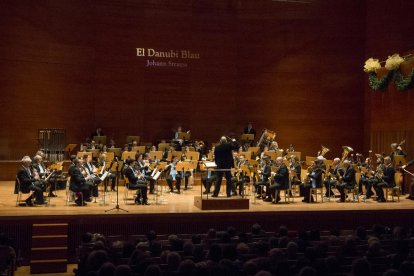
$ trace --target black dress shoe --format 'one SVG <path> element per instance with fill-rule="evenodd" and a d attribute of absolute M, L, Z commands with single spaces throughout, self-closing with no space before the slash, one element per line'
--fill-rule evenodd
<path fill-rule="evenodd" d="M 143 199 L 142 205 L 151 205 L 149 204 L 147 199 L 145 199 L 144 201 Z"/>
<path fill-rule="evenodd" d="M 76 199 L 78 200 L 75 200 L 76 205 L 81 206 L 87 205 L 86 204 L 84 201 L 83 203 L 81 199 Z"/>
<path fill-rule="evenodd" d="M 383 198 L 380 198 L 376 201 L 378 202 L 382 202 L 380 203 L 385 202 L 387 201 Z"/>
<path fill-rule="evenodd" d="M 214 197 L 217 198 L 219 196 L 215 194 L 214 194 L 210 197 Z"/>
<path fill-rule="evenodd" d="M 88 197 L 90 198 L 85 199 L 86 202 L 92 202 L 92 198 Z"/>
<path fill-rule="evenodd" d="M 142 204 L 141 199 L 135 199 L 135 204 L 137 205 L 141 205 Z"/>
<path fill-rule="evenodd" d="M 268 202 L 272 202 L 272 198 L 268 197 L 269 198 L 266 198 L 262 201 Z"/>
<path fill-rule="evenodd" d="M 31 199 L 26 199 L 25 201 L 26 205 L 31 207 L 34 206 Z"/>
<path fill-rule="evenodd" d="M 43 205 L 47 203 L 44 201 L 35 201 L 34 204 L 37 205 Z"/>
<path fill-rule="evenodd" d="M 49 192 L 48 197 L 56 197 L 58 196 L 52 193 L 50 193 Z"/>
<path fill-rule="evenodd" d="M 206 194 L 204 195 L 211 193 L 208 191 L 204 191 L 203 194 Z"/>

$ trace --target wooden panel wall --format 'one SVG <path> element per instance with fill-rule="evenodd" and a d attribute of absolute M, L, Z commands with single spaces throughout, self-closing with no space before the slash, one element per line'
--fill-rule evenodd
<path fill-rule="evenodd" d="M 0 12 L 0 89 L 2 93 L 0 115 L 4 124 L 0 131 L 0 159 L 17 159 L 26 154 L 32 155 L 36 148 L 37 128 L 59 127 L 67 129 L 67 142 L 80 143 L 95 127 L 100 126 L 121 145 L 127 134 L 141 135 L 143 142 L 172 137 L 172 128 L 180 124 L 186 129 L 192 129 L 193 137 L 215 142 L 223 134 L 238 135 L 249 120 L 259 132 L 264 128 L 276 130 L 280 146 L 285 147 L 292 142 L 305 155 L 315 155 L 322 144 L 332 149 L 331 157 L 340 154 L 342 145 L 350 145 L 358 151 L 363 149 L 364 105 L 364 74 L 359 71 L 364 58 L 365 28 L 365 1 L 338 1 L 318 0 L 308 4 L 242 0 L 218 1 L 119 1 L 115 0 L 97 1 L 24 1 L 2 1 Z M 201 59 L 191 63 L 188 69 L 145 68 L 143 59 L 135 57 L 135 47 L 148 47 L 170 49 L 189 49 L 200 53 Z"/>
<path fill-rule="evenodd" d="M 365 74 L 366 92 L 365 100 L 366 104 L 366 138 L 365 145 L 367 150 L 371 148 L 376 152 L 389 154 L 391 142 L 399 142 L 406 138 L 406 143 L 403 147 L 409 154 L 409 159 L 414 158 L 414 114 L 412 111 L 414 104 L 414 89 L 403 92 L 398 92 L 393 84 L 384 92 L 375 92 L 370 89 L 368 85 L 367 77 Z M 367 24 L 366 57 L 374 57 L 382 60 L 386 60 L 388 56 L 398 52 L 401 55 L 414 50 L 414 43 L 411 35 L 414 31 L 414 22 L 412 18 L 411 12 L 414 8 L 414 3 L 411 1 L 400 0 L 396 1 L 379 1 L 367 0 Z"/>

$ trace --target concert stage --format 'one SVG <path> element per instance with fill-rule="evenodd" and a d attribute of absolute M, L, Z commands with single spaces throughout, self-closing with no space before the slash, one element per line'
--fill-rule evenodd
<path fill-rule="evenodd" d="M 219 230 L 225 230 L 228 226 L 232 226 L 241 231 L 250 231 L 251 225 L 257 222 L 267 231 L 276 231 L 280 225 L 285 225 L 291 230 L 306 229 L 318 229 L 322 230 L 337 229 L 353 229 L 357 226 L 369 227 L 376 223 L 391 225 L 403 225 L 410 226 L 414 225 L 414 202 L 401 197 L 399 202 L 378 203 L 371 200 L 366 201 L 338 203 L 334 200 L 308 204 L 302 202 L 300 197 L 295 197 L 293 203 L 274 204 L 260 200 L 255 201 L 253 195 L 249 196 L 250 202 L 249 209 L 235 210 L 216 210 L 202 211 L 194 205 L 194 197 L 200 195 L 200 186 L 195 186 L 191 189 L 180 194 L 165 193 L 157 199 L 160 204 L 155 204 L 155 195 L 149 195 L 151 206 L 141 206 L 133 205 L 131 200 L 125 205 L 123 201 L 123 187 L 120 187 L 120 207 L 128 211 L 116 210 L 105 212 L 115 206 L 115 192 L 110 193 L 106 199 L 106 206 L 101 200 L 83 207 L 74 206 L 72 202 L 68 207 L 65 202 L 66 196 L 64 190 L 58 190 L 58 198 L 52 198 L 50 206 L 22 207 L 15 207 L 16 197 L 13 193 L 14 181 L 1 181 L 0 186 L 0 207 L 2 211 L 0 215 L 0 231 L 5 231 L 9 236 L 13 237 L 22 251 L 22 256 L 26 264 L 30 257 L 30 247 L 32 243 L 32 225 L 42 223 L 68 223 L 68 250 L 69 262 L 75 261 L 75 248 L 79 245 L 81 236 L 85 232 L 98 232 L 110 236 L 121 236 L 124 240 L 133 235 L 142 235 L 153 229 L 159 234 L 182 233 L 205 233 L 210 227 Z"/>

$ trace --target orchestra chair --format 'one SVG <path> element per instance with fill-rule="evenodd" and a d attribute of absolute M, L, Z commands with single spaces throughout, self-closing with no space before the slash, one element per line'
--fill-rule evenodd
<path fill-rule="evenodd" d="M 124 178 L 124 182 L 125 186 L 124 193 L 124 204 L 127 205 L 127 201 L 131 198 L 127 197 L 129 196 L 129 181 L 127 177 L 125 175 Z M 137 197 L 140 191 L 138 188 L 137 193 Z M 136 199 L 133 196 L 132 200 Z"/>
<path fill-rule="evenodd" d="M 347 196 L 348 194 L 348 199 L 347 197 L 346 202 L 359 202 L 358 189 L 358 184 L 357 184 L 353 187 L 349 188 L 345 188 L 344 191 Z M 349 194 L 353 195 L 351 196 L 353 197 L 349 197 Z"/>
<path fill-rule="evenodd" d="M 394 202 L 394 197 L 398 197 L 397 198 L 398 203 L 400 201 L 401 189 L 401 176 L 402 178 L 401 172 L 396 172 L 394 176 L 394 181 L 395 179 L 396 186 L 392 187 L 383 187 L 385 197 L 386 201 L 389 201 Z"/>
<path fill-rule="evenodd" d="M 67 177 L 66 186 L 66 205 L 69 205 L 70 202 L 75 202 L 75 198 L 77 193 L 71 190 L 70 189 L 70 181 L 71 177 L 69 176 Z M 81 197 L 82 203 L 82 207 L 84 202 L 83 193 L 79 192 L 79 196 Z"/>
<path fill-rule="evenodd" d="M 21 201 L 22 202 L 25 202 L 25 200 L 22 200 L 22 195 L 24 194 L 28 194 L 30 197 L 30 194 L 33 192 L 31 191 L 27 193 L 22 192 L 21 190 L 21 186 L 20 181 L 17 176 L 16 174 L 16 188 L 15 186 L 17 195 L 16 202 L 16 207 L 20 206 Z"/>
<path fill-rule="evenodd" d="M 323 191 L 323 185 L 322 187 L 312 188 L 309 189 L 309 198 L 312 198 L 312 195 L 315 195 L 315 202 L 318 202 L 318 194 L 319 194 L 321 199 L 321 203 L 323 203 L 324 192 Z"/>
<path fill-rule="evenodd" d="M 281 193 L 283 190 L 284 198 L 284 202 L 287 203 L 294 203 L 294 200 L 293 193 L 291 197 L 290 195 L 292 192 L 291 182 L 290 184 L 289 182 L 289 186 L 288 188 L 278 189 L 279 193 L 279 195 L 281 198 L 282 199 Z M 276 202 L 276 190 L 274 194 L 273 194 L 275 202 Z M 279 204 L 281 202 L 280 200 Z"/>

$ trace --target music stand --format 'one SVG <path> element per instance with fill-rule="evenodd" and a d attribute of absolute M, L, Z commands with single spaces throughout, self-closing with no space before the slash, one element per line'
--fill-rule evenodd
<path fill-rule="evenodd" d="M 277 156 L 277 152 L 271 151 L 266 151 L 265 150 L 264 155 L 266 155 L 270 157 L 270 160 L 277 160 L 275 159 L 279 156 Z"/>
<path fill-rule="evenodd" d="M 245 157 L 247 161 L 250 161 L 252 158 L 252 152 L 250 151 L 246 151 L 241 153 L 244 154 Z"/>
<path fill-rule="evenodd" d="M 84 156 L 87 155 L 89 156 L 89 154 L 92 158 L 92 155 L 93 157 L 92 152 L 77 152 L 77 156 L 78 158 L 82 158 L 82 160 Z"/>
<path fill-rule="evenodd" d="M 134 146 L 133 148 L 132 146 L 132 151 L 135 151 L 139 153 L 145 153 L 145 148 L 147 147 L 143 146 Z"/>
<path fill-rule="evenodd" d="M 94 140 L 96 144 L 99 144 L 106 145 L 107 136 L 93 136 L 93 142 Z"/>
<path fill-rule="evenodd" d="M 87 153 L 88 152 L 92 153 L 92 157 L 94 158 L 98 158 L 99 153 L 99 149 L 87 149 Z"/>
<path fill-rule="evenodd" d="M 187 152 L 186 155 L 187 160 L 189 160 L 198 161 L 199 159 L 199 152 L 195 152 L 195 151 L 193 152 Z"/>
<path fill-rule="evenodd" d="M 77 144 L 69 144 L 65 147 L 64 151 L 67 152 L 69 159 L 71 155 L 71 153 L 75 148 L 76 148 Z"/>
<path fill-rule="evenodd" d="M 407 162 L 406 161 L 405 157 L 402 155 L 395 155 L 394 158 L 394 167 L 400 167 L 404 165 L 406 165 Z"/>
<path fill-rule="evenodd" d="M 104 153 L 106 154 L 106 160 L 107 162 L 111 162 L 115 159 L 115 155 L 114 152 L 108 152 Z"/>
<path fill-rule="evenodd" d="M 178 139 L 183 139 L 181 140 L 187 141 L 191 139 L 191 133 L 187 132 L 178 132 Z"/>
<path fill-rule="evenodd" d="M 161 160 L 162 158 L 163 152 L 161 151 L 150 151 L 149 155 L 151 159 L 156 160 Z"/>
<path fill-rule="evenodd" d="M 201 164 L 204 165 L 204 169 L 205 169 L 207 176 L 208 174 L 208 170 L 213 171 L 217 168 L 217 164 L 213 161 L 205 161 Z M 200 193 L 201 199 L 203 196 L 203 185 L 201 185 Z M 206 199 L 208 199 L 208 192 L 206 195 Z M 201 165 L 200 168 L 201 170 Z"/>
<path fill-rule="evenodd" d="M 168 152 L 167 156 L 167 160 L 172 160 L 172 156 L 179 157 L 177 158 L 181 159 L 182 153 L 181 151 L 174 151 L 172 152 Z"/>
<path fill-rule="evenodd" d="M 249 147 L 248 151 L 252 152 L 252 155 L 256 156 L 258 153 L 260 149 L 260 147 Z"/>
<path fill-rule="evenodd" d="M 316 158 L 316 157 L 306 156 L 306 165 L 311 166 L 314 160 L 315 162 Z"/>
<path fill-rule="evenodd" d="M 121 156 L 121 148 L 109 148 L 108 147 L 107 152 L 113 152 L 115 156 L 117 156 L 119 159 Z"/>
<path fill-rule="evenodd" d="M 169 149 L 170 145 L 167 143 L 159 143 L 158 146 L 158 151 L 164 151 Z"/>
<path fill-rule="evenodd" d="M 249 142 L 254 141 L 254 134 L 242 134 L 240 138 L 241 141 L 244 142 Z"/>
<path fill-rule="evenodd" d="M 128 157 L 132 159 L 135 159 L 136 152 L 134 151 L 128 152 L 130 151 L 125 151 L 122 153 L 121 160 L 127 160 L 128 158 Z"/>
<path fill-rule="evenodd" d="M 113 208 L 104 211 L 106 212 L 104 213 L 109 212 L 115 210 L 119 211 L 120 210 L 127 212 L 129 212 L 128 210 L 121 208 L 120 209 L 119 202 L 119 189 L 118 174 L 117 176 L 117 180 L 116 187 L 117 185 L 116 192 L 116 206 Z M 123 162 L 122 161 L 118 161 L 114 164 L 116 164 L 116 171 L 119 172 L 123 169 L 122 168 Z"/>
<path fill-rule="evenodd" d="M 158 182 L 160 179 L 162 175 L 163 174 L 161 174 L 159 178 L 156 179 L 157 190 L 155 194 L 156 197 L 155 202 L 156 205 L 160 205 L 163 204 L 163 199 L 161 198 L 161 200 L 162 201 L 158 202 L 158 198 L 159 182 Z M 161 173 L 165 171 L 167 166 L 167 162 L 160 162 L 157 167 L 158 171 L 161 172 Z M 163 188 L 161 184 L 161 190 L 160 197 L 161 197 L 163 192 L 162 193 Z"/>
<path fill-rule="evenodd" d="M 138 145 L 140 142 L 140 136 L 127 136 L 126 139 L 126 143 L 130 144 L 131 143 L 135 140 L 137 143 Z"/>
<path fill-rule="evenodd" d="M 242 180 L 242 193 L 241 195 L 242 199 L 244 198 L 245 194 L 245 183 L 244 178 L 249 175 L 250 175 L 251 170 L 250 170 L 249 166 L 245 165 L 241 165 L 240 167 Z"/>
<path fill-rule="evenodd" d="M 301 161 L 301 152 L 289 152 L 287 153 L 289 157 L 292 155 L 296 156 L 297 160 L 300 161 Z"/>

